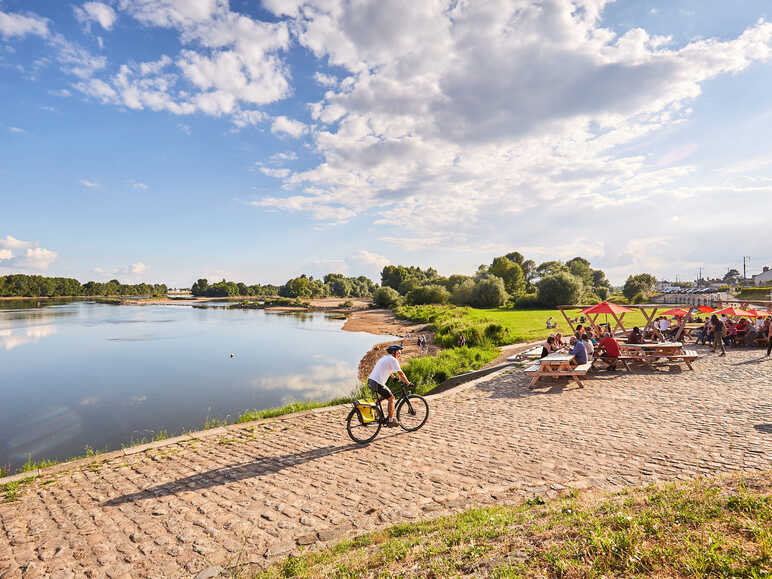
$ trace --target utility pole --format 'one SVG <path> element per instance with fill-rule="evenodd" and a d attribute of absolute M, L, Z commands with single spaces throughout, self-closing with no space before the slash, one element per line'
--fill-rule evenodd
<path fill-rule="evenodd" d="M 743 280 L 747 280 L 746 269 L 746 260 L 749 261 L 750 261 L 750 256 L 743 256 Z"/>

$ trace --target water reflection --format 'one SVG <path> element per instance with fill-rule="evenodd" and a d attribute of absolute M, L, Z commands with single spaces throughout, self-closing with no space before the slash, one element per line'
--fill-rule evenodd
<path fill-rule="evenodd" d="M 295 312 L 269 313 L 263 310 L 218 308 L 200 309 L 178 305 L 134 305 L 116 306 L 83 301 L 28 309 L 0 309 L 0 463 L 18 467 L 30 454 L 33 460 L 81 455 L 85 446 L 115 449 L 144 433 L 165 430 L 171 435 L 202 427 L 207 418 L 237 417 L 246 410 L 271 408 L 296 400 L 326 400 L 348 394 L 355 389 L 358 361 L 371 346 L 389 337 L 341 331 L 342 322 L 322 313 Z"/>
<path fill-rule="evenodd" d="M 357 366 L 343 361 L 333 361 L 332 363 L 312 365 L 306 372 L 261 377 L 251 381 L 250 385 L 257 390 L 266 391 L 282 391 L 281 403 L 285 404 L 300 400 L 312 400 L 323 401 L 351 394 L 358 387 L 357 372 Z"/>
<path fill-rule="evenodd" d="M 41 339 L 55 334 L 57 330 L 55 326 L 51 325 L 42 325 L 38 326 L 30 326 L 26 328 L 18 330 L 5 329 L 0 331 L 0 347 L 7 351 L 11 350 L 21 345 L 37 343 Z"/>

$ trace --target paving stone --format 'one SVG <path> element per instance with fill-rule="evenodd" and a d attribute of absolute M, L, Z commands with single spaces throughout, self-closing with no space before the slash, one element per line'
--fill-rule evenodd
<path fill-rule="evenodd" d="M 571 489 L 602 488 L 772 467 L 772 435 L 756 426 L 770 423 L 772 364 L 760 361 L 760 350 L 737 349 L 723 359 L 709 354 L 695 364 L 695 372 L 662 370 L 592 375 L 581 390 L 563 380 L 547 382 L 531 391 L 521 370 L 494 376 L 466 390 L 431 399 L 432 417 L 420 432 L 383 435 L 364 447 L 351 443 L 342 427 L 347 408 L 262 423 L 257 440 L 247 424 L 200 435 L 200 440 L 174 445 L 174 460 L 164 460 L 158 450 L 139 450 L 130 456 L 105 460 L 97 473 L 86 469 L 62 474 L 44 487 L 32 482 L 17 502 L 0 504 L 0 570 L 11 567 L 4 577 L 49 576 L 64 568 L 79 576 L 103 577 L 108 571 L 140 577 L 192 576 L 215 565 L 277 557 L 318 541 L 334 541 L 346 535 L 382 525 L 493 502 L 514 503 L 533 496 L 554 497 Z M 223 438 L 242 441 L 225 445 L 217 443 Z"/>

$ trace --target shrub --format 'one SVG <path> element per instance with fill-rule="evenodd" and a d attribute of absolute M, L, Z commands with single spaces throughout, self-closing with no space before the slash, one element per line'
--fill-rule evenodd
<path fill-rule="evenodd" d="M 582 282 L 572 274 L 565 272 L 561 272 L 543 277 L 537 284 L 539 301 L 545 306 L 550 307 L 558 305 L 572 305 L 577 303 L 580 299 L 583 287 Z"/>
<path fill-rule="evenodd" d="M 525 294 L 517 299 L 514 303 L 515 306 L 519 308 L 538 308 L 542 306 L 536 293 L 531 293 L 529 294 Z"/>
<path fill-rule="evenodd" d="M 476 285 L 474 280 L 470 279 L 466 279 L 457 284 L 452 291 L 451 299 L 452 303 L 461 306 L 473 305 L 475 288 Z"/>
<path fill-rule="evenodd" d="M 446 304 L 450 298 L 450 294 L 443 286 L 437 285 L 428 285 L 416 288 L 409 291 L 406 296 L 406 301 L 410 304 L 414 305 L 427 304 Z"/>
<path fill-rule="evenodd" d="M 492 347 L 470 347 L 445 350 L 433 357 L 424 357 L 411 359 L 403 365 L 403 369 L 409 380 L 416 384 L 418 393 L 424 393 L 451 377 L 480 368 L 498 355 L 497 349 Z"/>
<path fill-rule="evenodd" d="M 476 282 L 473 295 L 473 305 L 482 308 L 487 308 L 498 307 L 504 304 L 509 297 L 501 278 L 494 276 L 490 276 L 479 280 Z"/>
<path fill-rule="evenodd" d="M 632 297 L 631 303 L 634 304 L 641 304 L 646 303 L 647 299 L 646 295 L 644 293 L 640 292 L 636 294 Z"/>
<path fill-rule="evenodd" d="M 373 294 L 373 299 L 376 305 L 385 308 L 391 308 L 399 304 L 401 300 L 400 294 L 395 290 L 393 288 L 384 286 L 377 288 Z"/>
<path fill-rule="evenodd" d="M 354 304 L 353 305 L 353 301 L 349 300 L 346 300 L 340 304 L 340 307 L 345 308 L 352 308 Z"/>

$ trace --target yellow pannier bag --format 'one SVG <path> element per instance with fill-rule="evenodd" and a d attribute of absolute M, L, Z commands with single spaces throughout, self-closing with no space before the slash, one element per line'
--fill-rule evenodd
<path fill-rule="evenodd" d="M 358 400 L 356 406 L 361 416 L 364 423 L 368 423 L 374 421 L 375 417 L 374 418 L 373 407 L 369 402 L 365 400 Z"/>

